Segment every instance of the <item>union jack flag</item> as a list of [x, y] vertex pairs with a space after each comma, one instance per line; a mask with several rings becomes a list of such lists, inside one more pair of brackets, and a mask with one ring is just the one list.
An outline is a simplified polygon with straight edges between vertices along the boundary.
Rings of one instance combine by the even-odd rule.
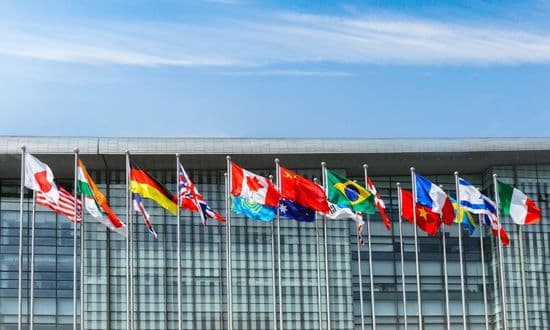
[[198, 191], [196, 187], [187, 174], [181, 163], [178, 163], [179, 171], [179, 201], [180, 207], [194, 212], [198, 212], [201, 218], [203, 225], [205, 225], [208, 217], [220, 221], [225, 221], [224, 217], [214, 210], [207, 204], [202, 196]]

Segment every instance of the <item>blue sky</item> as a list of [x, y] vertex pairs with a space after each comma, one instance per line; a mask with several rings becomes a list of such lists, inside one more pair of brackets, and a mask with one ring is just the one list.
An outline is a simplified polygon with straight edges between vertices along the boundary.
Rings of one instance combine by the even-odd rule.
[[440, 5], [433, 1], [275, 1], [233, 0], [177, 1], [0, 1], [0, 135], [168, 136], [267, 137], [430, 137], [550, 136], [550, 1], [450, 1]]

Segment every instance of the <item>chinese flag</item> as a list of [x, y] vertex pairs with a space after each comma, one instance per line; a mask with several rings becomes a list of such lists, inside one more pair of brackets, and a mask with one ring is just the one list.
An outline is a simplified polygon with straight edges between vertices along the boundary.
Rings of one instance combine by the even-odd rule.
[[[425, 206], [416, 203], [416, 221], [419, 228], [425, 232], [432, 236], [436, 235], [439, 229], [441, 223], [439, 214], [435, 213], [429, 208]], [[404, 189], [401, 189], [401, 207], [402, 217], [410, 223], [414, 223], [413, 210], [413, 199], [412, 192], [408, 191]]]
[[302, 206], [321, 212], [329, 214], [329, 209], [326, 195], [322, 187], [316, 184], [312, 181], [300, 176], [294, 172], [283, 167], [280, 167], [281, 193], [281, 198], [286, 198], [299, 204]]

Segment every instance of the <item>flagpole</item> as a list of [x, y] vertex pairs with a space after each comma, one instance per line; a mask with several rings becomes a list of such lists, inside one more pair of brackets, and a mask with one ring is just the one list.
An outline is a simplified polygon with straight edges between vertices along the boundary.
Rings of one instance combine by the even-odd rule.
[[450, 310], [449, 301], [449, 292], [447, 263], [446, 240], [446, 233], [445, 226], [442, 222], [441, 227], [442, 241], [443, 251], [444, 271], [445, 293], [445, 303], [446, 317], [446, 321], [447, 329], [450, 330], [451, 328]]
[[[328, 237], [327, 230], [327, 219], [326, 215], [323, 215], [324, 233], [324, 252], [325, 274], [326, 287], [327, 319], [327, 329], [329, 330], [331, 329], [330, 306], [330, 290], [329, 285], [328, 262], [328, 252], [327, 235]], [[322, 177], [323, 187], [326, 195], [327, 191], [327, 183], [326, 166], [326, 162], [321, 162], [322, 170]]]
[[418, 326], [419, 330], [423, 330], [422, 309], [421, 291], [420, 272], [419, 266], [418, 245], [417, 229], [416, 208], [417, 198], [415, 168], [413, 167], [410, 168], [411, 174], [412, 185], [413, 197], [413, 212], [414, 234], [415, 258], [417, 290], [418, 314]]
[[361, 247], [359, 235], [358, 234], [356, 235], [357, 241], [357, 246], [358, 268], [359, 287], [360, 295], [360, 307], [361, 325], [361, 329], [364, 330], [364, 312], [363, 308], [364, 304], [362, 279], [361, 258]]
[[[84, 209], [85, 203], [84, 194], [81, 193], [81, 212], [80, 235], [80, 330], [84, 330], [84, 283], [84, 244], [85, 240], [84, 235], [84, 226], [83, 228], [84, 220]], [[77, 216], [75, 213], [75, 220]], [[74, 202], [77, 203], [77, 201]]]
[[501, 236], [502, 225], [500, 216], [499, 203], [498, 189], [497, 180], [497, 174], [493, 174], [493, 179], [496, 209], [498, 224], [499, 228], [498, 229], [498, 248], [499, 262], [500, 272], [501, 290], [502, 300], [503, 322], [504, 330], [507, 330], [508, 326], [507, 322], [506, 307], [506, 299], [504, 271], [503, 255], [502, 242], [500, 238]]
[[[273, 299], [272, 303], [273, 307], [273, 329], [277, 329], [277, 300], [276, 277], [276, 273], [275, 269], [276, 265], [275, 258], [275, 226], [273, 221], [271, 221], [271, 250], [272, 272], [272, 293]], [[269, 175], [269, 180], [273, 182], [273, 175]]]
[[33, 329], [34, 325], [34, 271], [35, 249], [35, 224], [36, 202], [36, 193], [33, 189], [32, 215], [31, 220], [31, 253], [30, 268], [30, 288], [29, 325], [29, 329]]
[[21, 330], [22, 326], [22, 280], [23, 238], [23, 208], [24, 194], [25, 172], [25, 166], [26, 148], [23, 144], [21, 147], [21, 163], [20, 186], [20, 194], [19, 217], [19, 238], [18, 261], [18, 330]]
[[177, 289], [178, 319], [178, 329], [182, 330], [182, 315], [181, 286], [181, 235], [180, 212], [180, 203], [181, 193], [179, 181], [180, 172], [179, 167], [180, 162], [178, 153], [176, 153], [176, 176], [177, 198], [177, 210], [176, 214], [177, 220]]
[[228, 330], [233, 330], [232, 300], [232, 262], [231, 239], [231, 222], [230, 199], [230, 194], [232, 182], [231, 163], [231, 157], [227, 155], [226, 159], [227, 163], [226, 184], [226, 212], [227, 244], [228, 245], [227, 250], [227, 292], [228, 314]]
[[[464, 276], [463, 263], [462, 228], [462, 224], [463, 223], [459, 222], [457, 228], [458, 232], [459, 244], [459, 261], [460, 273], [461, 289], [462, 311], [463, 325], [463, 329], [467, 329], [467, 319], [466, 308], [465, 291]], [[459, 171], [454, 171], [455, 180], [456, 198], [458, 207], [460, 207], [460, 202], [459, 179]]]
[[129, 151], [127, 150], [125, 151], [126, 167], [126, 185], [125, 183], [126, 196], [125, 200], [126, 216], [127, 231], [126, 240], [126, 306], [126, 326], [127, 330], [131, 330], [131, 325], [130, 316], [131, 312], [130, 293], [130, 273], [129, 269], [130, 259], [130, 247], [129, 243], [130, 239], [130, 220], [129, 212], [130, 214], [129, 205], [129, 178], [130, 174], [129, 163]]
[[[315, 213], [315, 222], [316, 254], [316, 259], [317, 285], [318, 315], [318, 324], [319, 330], [322, 330], [322, 310], [321, 308], [322, 304], [320, 280], [320, 263], [319, 256], [320, 258], [319, 243], [319, 233], [317, 217], [317, 213]], [[364, 321], [363, 323], [362, 294], [362, 290], [360, 287], [361, 307], [361, 316], [362, 328]], [[312, 180], [317, 184], [317, 177]], [[361, 278], [361, 275], [358, 276]], [[360, 272], [360, 267], [359, 270]]]
[[486, 330], [489, 330], [488, 308], [487, 295], [486, 279], [485, 268], [484, 246], [483, 239], [484, 234], [482, 224], [482, 219], [483, 215], [479, 214], [481, 215], [478, 215], [479, 229], [480, 239], [480, 246], [482, 275], [483, 295], [484, 302], [485, 322], [485, 326]]
[[525, 329], [529, 329], [528, 309], [527, 300], [527, 294], [525, 274], [525, 267], [523, 251], [523, 226], [517, 224], [518, 230], [518, 236], [519, 240], [518, 242], [519, 246], [520, 262], [520, 269], [522, 288], [523, 307], [524, 313], [524, 321]]
[[77, 196], [78, 162], [79, 152], [78, 148], [74, 148], [74, 188], [73, 195], [75, 203], [74, 208], [74, 212], [75, 218], [73, 224], [73, 329], [76, 330], [77, 328], [77, 227], [77, 206], [78, 208], [77, 200]]
[[[277, 251], [278, 257], [278, 281], [279, 303], [279, 329], [283, 330], [284, 326], [283, 309], [282, 281], [281, 262], [281, 255], [280, 232], [280, 211], [278, 207], [276, 212], [277, 220], [277, 241], [278, 247]], [[277, 190], [280, 191], [280, 170], [279, 159], [275, 159], [276, 178]]]
[[401, 189], [399, 181], [397, 184], [398, 196], [398, 200], [399, 222], [399, 228], [400, 248], [401, 266], [402, 288], [403, 308], [404, 322], [404, 326], [405, 330], [409, 329], [408, 328], [407, 311], [406, 287], [405, 277], [404, 256], [404, 249], [402, 229], [402, 218]]
[[[370, 215], [367, 214], [367, 233], [368, 239], [369, 261], [369, 266], [370, 286], [371, 304], [371, 308], [372, 330], [376, 330], [376, 322], [375, 307], [374, 284], [373, 270], [372, 257], [371, 238], [370, 221]], [[365, 187], [368, 187], [368, 164], [363, 164], [364, 172]]]

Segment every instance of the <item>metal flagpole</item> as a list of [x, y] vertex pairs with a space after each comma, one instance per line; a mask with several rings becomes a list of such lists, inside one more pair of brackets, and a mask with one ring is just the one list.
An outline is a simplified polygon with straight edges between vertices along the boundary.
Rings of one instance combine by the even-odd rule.
[[416, 269], [417, 295], [418, 311], [418, 326], [419, 330], [423, 330], [422, 309], [421, 291], [420, 272], [419, 266], [418, 245], [417, 229], [416, 212], [416, 204], [417, 200], [415, 171], [414, 167], [410, 167], [412, 184], [413, 200], [413, 212], [414, 234], [415, 257]]
[[504, 330], [508, 329], [506, 310], [506, 296], [504, 272], [504, 267], [503, 258], [504, 258], [501, 239], [500, 240], [502, 226], [499, 207], [499, 201], [497, 179], [497, 174], [493, 174], [494, 194], [496, 206], [497, 219], [499, 223], [498, 242], [498, 248], [499, 262], [500, 272], [501, 290], [502, 300], [503, 322]]
[[[281, 253], [280, 234], [280, 211], [277, 207], [277, 242], [278, 246], [277, 250], [278, 258], [278, 281], [279, 303], [279, 329], [283, 330], [284, 326], [283, 309], [282, 281]], [[280, 170], [279, 159], [275, 159], [276, 175], [276, 182], [278, 191], [280, 191]]]
[[400, 183], [397, 183], [398, 197], [399, 224], [400, 251], [401, 263], [402, 290], [403, 305], [404, 325], [405, 330], [409, 329], [408, 328], [407, 311], [406, 284], [405, 279], [404, 254], [404, 249], [402, 229], [402, 217], [401, 190]]
[[181, 188], [179, 183], [180, 169], [179, 170], [180, 164], [179, 155], [180, 154], [176, 153], [176, 176], [177, 198], [177, 210], [176, 214], [177, 220], [177, 287], [178, 321], [178, 329], [182, 330], [182, 305], [181, 296], [182, 292], [181, 283], [182, 279], [181, 278], [181, 235], [180, 212]]
[[525, 329], [529, 329], [528, 309], [527, 302], [527, 294], [525, 274], [525, 269], [523, 245], [523, 229], [522, 225], [517, 225], [518, 229], [518, 236], [519, 240], [518, 242], [519, 246], [520, 260], [520, 268], [522, 288], [523, 307], [524, 313], [524, 321]]
[[[370, 284], [371, 306], [372, 328], [374, 330], [376, 330], [376, 322], [375, 307], [374, 284], [373, 270], [372, 255], [371, 240], [370, 219], [370, 215], [367, 215], [367, 233], [368, 239], [369, 261], [369, 268]], [[364, 172], [365, 187], [368, 187], [368, 164], [363, 164]]]
[[[85, 240], [83, 223], [84, 225], [84, 211], [85, 201], [84, 194], [81, 194], [81, 212], [80, 235], [80, 330], [84, 330], [84, 271], [84, 244]], [[75, 217], [76, 219], [76, 214]]]
[[[465, 291], [464, 276], [463, 263], [462, 228], [462, 224], [463, 223], [459, 222], [457, 228], [458, 232], [459, 244], [459, 263], [460, 271], [461, 291], [462, 309], [463, 325], [463, 329], [467, 329], [467, 319], [466, 308]], [[460, 206], [459, 178], [459, 172], [455, 170], [454, 174], [455, 178], [456, 200], [458, 206]]]
[[[326, 287], [327, 319], [327, 329], [329, 330], [331, 329], [330, 306], [330, 290], [329, 285], [328, 262], [328, 252], [327, 235], [328, 237], [327, 228], [327, 219], [326, 215], [323, 215], [324, 233], [324, 252], [325, 274]], [[321, 162], [322, 170], [322, 177], [323, 187], [326, 194], [327, 190], [327, 183], [326, 166], [326, 162]]]
[[[361, 246], [360, 241], [359, 234], [357, 234], [357, 246], [358, 268], [359, 287], [360, 295], [360, 305], [361, 325], [361, 329], [364, 330], [364, 312], [363, 308], [364, 304], [363, 295], [362, 274], [361, 263]], [[373, 324], [374, 326], [374, 321]]]
[[[318, 313], [318, 324], [319, 330], [322, 330], [322, 311], [321, 307], [322, 305], [320, 277], [320, 261], [319, 259], [320, 255], [319, 246], [319, 234], [317, 216], [317, 212], [315, 215], [315, 222], [316, 254], [316, 259], [317, 291], [318, 309], [317, 307]], [[361, 294], [360, 292], [361, 302], [361, 320], [363, 325], [363, 320], [362, 297], [362, 290], [360, 286]], [[317, 183], [317, 178], [313, 178], [314, 182]], [[358, 276], [361, 278], [361, 275]]]
[[230, 194], [232, 182], [231, 163], [231, 156], [226, 156], [227, 163], [227, 167], [226, 194], [226, 215], [227, 237], [227, 246], [228, 244], [227, 253], [227, 283], [228, 317], [228, 330], [233, 330], [232, 300], [232, 262], [231, 239], [231, 223], [230, 219], [231, 215], [230, 206], [231, 203], [230, 198]]
[[131, 313], [130, 292], [130, 270], [129, 266], [130, 262], [130, 247], [129, 243], [130, 239], [130, 226], [129, 193], [129, 178], [130, 174], [129, 163], [129, 152], [130, 151], [126, 150], [126, 185], [125, 183], [126, 197], [125, 201], [126, 215], [127, 232], [126, 241], [126, 306], [126, 327], [128, 330], [131, 329], [131, 322], [130, 318]]
[[443, 253], [443, 257], [444, 265], [443, 263], [444, 271], [445, 293], [445, 301], [446, 321], [447, 329], [450, 330], [451, 328], [450, 306], [449, 305], [449, 292], [448, 277], [446, 243], [446, 233], [445, 226], [442, 222], [441, 227], [442, 241]]
[[34, 271], [35, 249], [35, 225], [36, 203], [36, 193], [33, 189], [33, 195], [31, 225], [31, 240], [30, 275], [30, 288], [29, 321], [29, 329], [34, 329]]
[[480, 242], [481, 264], [482, 274], [483, 296], [484, 302], [485, 322], [485, 326], [486, 330], [489, 330], [488, 309], [486, 279], [485, 268], [484, 246], [483, 239], [484, 234], [482, 224], [482, 219], [483, 215], [480, 214], [478, 217], [479, 226]]
[[24, 193], [25, 171], [25, 165], [26, 149], [24, 145], [21, 148], [21, 158], [20, 191], [19, 220], [19, 238], [18, 261], [18, 330], [21, 330], [22, 326], [22, 280], [23, 246], [23, 207]]
[[73, 329], [76, 330], [77, 328], [77, 227], [77, 223], [76, 219], [78, 205], [77, 204], [77, 190], [78, 168], [78, 155], [79, 151], [77, 147], [74, 150], [74, 188], [73, 195], [75, 203], [74, 208], [75, 221], [73, 223]]
[[[276, 269], [275, 254], [275, 226], [273, 221], [271, 221], [271, 250], [272, 272], [272, 293], [273, 299], [272, 303], [273, 311], [273, 329], [277, 329], [277, 300], [276, 277], [276, 272], [275, 267]], [[273, 176], [269, 175], [270, 181], [273, 181]]]
[[[524, 323], [525, 329], [529, 329], [528, 307], [527, 302], [527, 290], [526, 286], [525, 267], [524, 258], [523, 235], [523, 225], [517, 225], [518, 231], [518, 239], [520, 259], [520, 272], [522, 287], [523, 308], [524, 314]], [[514, 185], [517, 185], [517, 175], [514, 178]]]

